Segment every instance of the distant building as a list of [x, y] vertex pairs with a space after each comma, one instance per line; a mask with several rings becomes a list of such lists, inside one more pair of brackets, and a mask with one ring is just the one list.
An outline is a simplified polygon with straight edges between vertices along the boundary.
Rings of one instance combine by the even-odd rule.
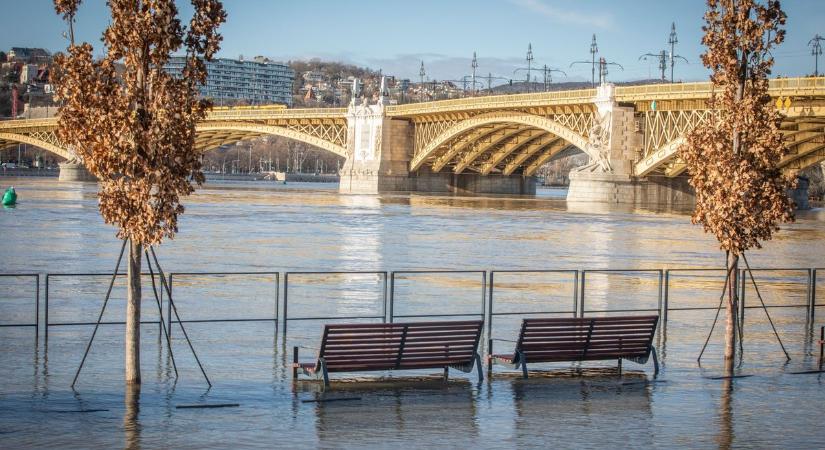
[[20, 77], [19, 82], [22, 84], [29, 84], [33, 82], [38, 76], [38, 66], [34, 64], [24, 64], [21, 68], [20, 73]]
[[321, 71], [314, 70], [312, 71], [305, 72], [302, 76], [305, 81], [312, 83], [319, 83], [324, 81], [326, 77], [324, 75]]
[[12, 62], [19, 62], [36, 64], [41, 63], [47, 63], [50, 61], [51, 57], [50, 53], [46, 50], [41, 48], [12, 47], [7, 54], [7, 61]]
[[[262, 104], [278, 103], [292, 106], [292, 92], [295, 75], [293, 70], [286, 65], [273, 62], [265, 58], [258, 57], [252, 61], [225, 59], [216, 59], [205, 63], [208, 73], [207, 82], [200, 90], [202, 96], [212, 99], [217, 105], [247, 101], [251, 103]], [[185, 64], [185, 57], [172, 57], [165, 66], [166, 70], [175, 75], [180, 76]]]

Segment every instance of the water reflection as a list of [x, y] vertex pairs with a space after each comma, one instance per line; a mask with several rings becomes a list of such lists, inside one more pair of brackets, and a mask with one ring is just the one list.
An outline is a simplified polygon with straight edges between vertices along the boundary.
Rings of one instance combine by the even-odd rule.
[[624, 446], [631, 445], [636, 448], [653, 447], [654, 435], [651, 390], [644, 375], [628, 374], [622, 377], [612, 376], [586, 376], [521, 379], [511, 380], [511, 387], [516, 414], [515, 423], [516, 442], [519, 447], [534, 447], [575, 446], [578, 438], [596, 433], [607, 441], [601, 441], [602, 446]]
[[354, 443], [366, 447], [417, 442], [423, 437], [432, 442], [442, 442], [448, 447], [450, 443], [475, 441], [479, 437], [477, 402], [476, 395], [472, 384], [462, 379], [446, 383], [442, 381], [394, 382], [388, 385], [377, 382], [364, 382], [352, 387], [337, 386], [333, 392], [315, 394], [311, 398], [302, 400], [302, 406], [312, 405], [316, 420], [315, 425], [319, 448], [332, 448]]
[[722, 383], [719, 410], [719, 430], [716, 441], [720, 449], [728, 450], [733, 447], [734, 435], [732, 402], [733, 386], [733, 379], [724, 379]]
[[140, 393], [141, 389], [140, 385], [127, 385], [125, 388], [124, 405], [125, 407], [123, 421], [123, 426], [125, 441], [124, 448], [138, 450], [141, 448], [141, 425], [139, 420], [140, 404]]

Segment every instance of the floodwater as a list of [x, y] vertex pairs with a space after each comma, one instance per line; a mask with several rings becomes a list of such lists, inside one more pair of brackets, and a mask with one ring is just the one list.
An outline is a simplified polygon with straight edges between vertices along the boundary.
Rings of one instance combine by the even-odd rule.
[[[172, 276], [173, 297], [187, 334], [213, 386], [208, 388], [178, 323], [173, 323], [171, 340], [178, 378], [159, 324], [147, 322], [142, 328], [142, 391], [125, 391], [122, 381], [122, 324], [101, 325], [74, 390], [70, 386], [94, 327], [68, 324], [96, 321], [121, 247], [112, 230], [98, 216], [94, 185], [39, 179], [0, 179], [18, 189], [18, 207], [0, 210], [0, 273], [41, 274], [37, 286], [34, 277], [0, 277], [0, 325], [40, 324], [38, 336], [32, 327], [0, 326], [0, 448], [59, 448], [410, 447], [737, 447], [810, 448], [823, 446], [821, 406], [825, 398], [823, 374], [793, 374], [817, 369], [819, 327], [825, 324], [823, 307], [816, 307], [813, 323], [808, 318], [810, 268], [825, 267], [825, 210], [806, 211], [748, 259], [755, 270], [759, 290], [791, 361], [786, 360], [752, 285], [745, 290], [744, 353], [737, 373], [748, 377], [720, 381], [722, 324], [717, 325], [700, 366], [696, 360], [713, 322], [722, 282], [721, 272], [684, 270], [721, 267], [723, 259], [713, 238], [689, 222], [689, 212], [566, 204], [563, 191], [543, 190], [537, 198], [467, 197], [415, 195], [338, 196], [334, 185], [211, 184], [187, 199], [178, 237], [156, 248], [163, 270]], [[652, 366], [626, 362], [620, 376], [613, 362], [535, 365], [526, 381], [509, 367], [496, 366], [493, 377], [478, 385], [475, 375], [452, 371], [449, 383], [436, 371], [333, 375], [332, 388], [324, 391], [316, 381], [293, 381], [289, 365], [294, 345], [318, 347], [322, 324], [337, 318], [373, 322], [392, 313], [395, 321], [436, 319], [415, 316], [480, 317], [493, 270], [523, 272], [493, 272], [492, 338], [514, 339], [524, 312], [537, 316], [571, 316], [578, 305], [586, 315], [652, 314], [666, 299], [669, 311], [654, 340], [663, 368], [655, 379]], [[124, 315], [124, 279], [117, 279], [102, 322], [118, 322]], [[143, 320], [157, 322], [159, 309], [147, 274], [144, 285]], [[825, 305], [825, 271], [817, 273], [816, 303]], [[657, 269], [667, 269], [667, 296], [663, 287]], [[184, 405], [238, 405], [218, 408], [177, 408]], [[297, 274], [310, 271], [361, 272], [352, 274]], [[507, 352], [509, 343], [496, 341], [496, 351]], [[290, 322], [275, 324], [286, 308]], [[168, 298], [163, 294], [163, 315], [167, 317]], [[312, 350], [302, 350], [302, 360], [312, 357]], [[432, 272], [462, 269], [468, 273]]]

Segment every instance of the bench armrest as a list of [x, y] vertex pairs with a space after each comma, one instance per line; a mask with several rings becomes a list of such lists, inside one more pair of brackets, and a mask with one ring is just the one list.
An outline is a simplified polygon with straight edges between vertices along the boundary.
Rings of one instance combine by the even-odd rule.
[[320, 351], [320, 348], [316, 347], [299, 345], [295, 345], [297, 346], [292, 346], [295, 348], [311, 350]]

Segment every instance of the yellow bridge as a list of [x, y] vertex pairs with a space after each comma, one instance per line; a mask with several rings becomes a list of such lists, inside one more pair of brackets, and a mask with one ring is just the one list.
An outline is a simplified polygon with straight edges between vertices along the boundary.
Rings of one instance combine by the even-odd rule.
[[[678, 156], [686, 132], [715, 114], [706, 105], [712, 89], [709, 82], [631, 86], [604, 85], [591, 89], [477, 97], [391, 106], [382, 97], [377, 104], [352, 104], [347, 108], [297, 109], [258, 107], [214, 109], [198, 127], [197, 148], [203, 151], [228, 143], [272, 134], [305, 142], [345, 158], [341, 189], [348, 192], [375, 192], [395, 190], [501, 192], [530, 193], [525, 185], [542, 165], [566, 150], [587, 153], [591, 162], [570, 178], [609, 185], [607, 191], [579, 195], [582, 199], [622, 201], [645, 180], [672, 187], [668, 179], [679, 179], [686, 168]], [[790, 152], [781, 165], [790, 174], [825, 160], [825, 77], [771, 79], [770, 93], [784, 118], [781, 126]], [[74, 155], [56, 138], [56, 118], [33, 120], [9, 120], [0, 122], [0, 148], [25, 142], [71, 160]], [[578, 190], [571, 185], [571, 195]]]

